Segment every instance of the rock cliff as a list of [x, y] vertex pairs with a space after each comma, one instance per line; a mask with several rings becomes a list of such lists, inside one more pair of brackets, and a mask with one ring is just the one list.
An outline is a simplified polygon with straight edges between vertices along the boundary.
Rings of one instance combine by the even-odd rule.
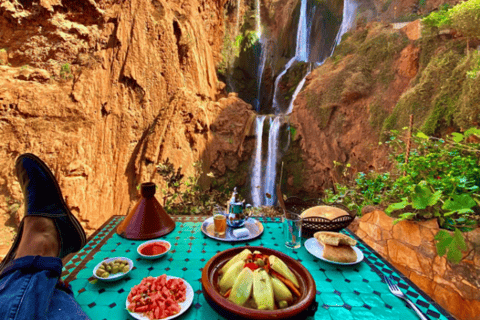
[[[169, 158], [176, 167], [183, 166], [186, 175], [192, 173], [194, 162], [203, 160], [205, 169], [221, 173], [234, 169], [247, 156], [250, 139], [244, 134], [251, 118], [251, 107], [233, 95], [227, 97], [216, 75], [224, 29], [224, 1], [210, 0], [169, 1], [165, 0], [135, 0], [129, 1], [57, 0], [19, 1], [11, 0], [0, 3], [0, 48], [2, 52], [0, 70], [0, 141], [0, 223], [3, 230], [13, 230], [23, 216], [22, 193], [13, 172], [15, 158], [23, 152], [31, 152], [41, 157], [50, 167], [58, 179], [68, 205], [89, 233], [114, 214], [125, 214], [137, 197], [137, 187], [141, 182], [153, 181], [162, 186], [163, 182], [156, 173], [155, 165]], [[12, 234], [3, 233], [0, 246], [3, 253], [9, 246]]]

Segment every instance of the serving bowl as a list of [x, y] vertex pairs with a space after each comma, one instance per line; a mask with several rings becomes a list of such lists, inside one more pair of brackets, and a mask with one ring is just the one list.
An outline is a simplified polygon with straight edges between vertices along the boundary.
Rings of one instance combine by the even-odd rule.
[[[152, 260], [157, 259], [165, 255], [171, 250], [171, 243], [165, 240], [154, 239], [149, 241], [144, 242], [137, 247], [137, 252], [141, 257], [145, 259]], [[166, 245], [167, 245], [167, 249], [165, 252], [155, 255], [148, 255], [141, 253], [142, 249], [153, 243], [162, 243]]]
[[[315, 281], [307, 269], [297, 261], [290, 257], [278, 251], [260, 246], [244, 246], [242, 247], [237, 247], [220, 252], [210, 259], [203, 268], [201, 281], [203, 293], [206, 300], [214, 310], [227, 319], [256, 319], [260, 320], [269, 319], [286, 319], [290, 318], [301, 319], [305, 318], [314, 314], [319, 304], [315, 301], [316, 289]], [[239, 306], [230, 301], [219, 293], [217, 287], [219, 272], [222, 266], [237, 254], [245, 249], [252, 251], [257, 250], [264, 254], [271, 255], [275, 255], [286, 263], [299, 281], [301, 295], [295, 304], [284, 309], [270, 310], [260, 310]]]
[[[97, 264], [93, 270], [93, 273], [94, 277], [102, 281], [107, 281], [107, 282], [120, 280], [121, 279], [125, 277], [131, 271], [133, 267], [134, 266], [133, 261], [128, 258], [124, 257], [116, 257], [112, 258], [106, 259]], [[129, 265], [129, 271], [125, 273], [121, 272], [115, 274], [111, 274], [109, 277], [105, 278], [100, 277], [96, 275], [97, 270], [98, 270], [102, 263], [106, 262], [107, 263], [111, 262], [117, 260], [127, 261]]]

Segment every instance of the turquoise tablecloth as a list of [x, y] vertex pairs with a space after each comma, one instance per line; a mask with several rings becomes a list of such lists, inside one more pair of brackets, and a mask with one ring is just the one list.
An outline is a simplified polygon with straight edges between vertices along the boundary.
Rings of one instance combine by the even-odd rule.
[[[262, 219], [265, 229], [261, 237], [248, 242], [230, 243], [219, 242], [205, 236], [201, 231], [201, 223], [207, 217], [177, 217], [175, 230], [162, 238], [172, 243], [174, 249], [161, 259], [152, 261], [139, 259], [136, 249], [142, 241], [127, 240], [118, 236], [115, 232], [115, 227], [124, 217], [115, 216], [97, 231], [83, 249], [66, 264], [62, 277], [71, 283], [76, 299], [92, 320], [109, 319], [116, 320], [133, 319], [125, 309], [125, 301], [131, 288], [147, 276], [157, 276], [164, 274], [181, 277], [191, 284], [195, 293], [193, 304], [186, 313], [177, 319], [224, 319], [208, 305], [203, 295], [200, 281], [202, 269], [206, 262], [218, 252], [237, 246], [251, 245], [268, 247], [285, 253], [300, 262], [309, 270], [316, 282], [318, 309], [313, 319], [339, 319], [343, 320], [356, 319], [419, 319], [417, 315], [401, 300], [392, 295], [383, 281], [383, 275], [393, 275], [399, 282], [399, 286], [420, 309], [431, 319], [454, 319], [407, 279], [360, 240], [357, 246], [365, 255], [365, 260], [354, 266], [339, 266], [325, 262], [314, 257], [303, 246], [296, 250], [287, 249], [283, 244], [282, 226], [279, 219]], [[131, 258], [136, 266], [125, 279], [112, 283], [106, 283], [96, 280], [92, 275], [92, 270], [97, 263], [106, 258], [119, 256]]]

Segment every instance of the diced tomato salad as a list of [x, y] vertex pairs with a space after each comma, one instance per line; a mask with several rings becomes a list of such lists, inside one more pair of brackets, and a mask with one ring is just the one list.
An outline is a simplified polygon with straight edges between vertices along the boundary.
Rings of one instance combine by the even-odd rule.
[[157, 255], [166, 252], [168, 249], [168, 244], [161, 242], [154, 242], [143, 246], [140, 250], [140, 251], [143, 255], [147, 255], [151, 256], [152, 255]]
[[142, 313], [150, 319], [162, 319], [177, 314], [181, 309], [179, 302], [182, 302], [186, 300], [186, 286], [183, 280], [177, 278], [167, 280], [167, 276], [164, 274], [157, 278], [151, 277], [144, 278], [141, 283], [133, 287], [130, 292], [127, 299], [128, 303], [128, 310], [131, 312], [135, 312]]

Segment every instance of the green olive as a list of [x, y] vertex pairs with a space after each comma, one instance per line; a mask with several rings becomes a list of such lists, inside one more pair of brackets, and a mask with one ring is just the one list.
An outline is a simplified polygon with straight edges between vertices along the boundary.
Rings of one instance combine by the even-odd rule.
[[103, 278], [107, 278], [111, 275], [107, 272], [104, 272], [101, 276]]
[[129, 266], [125, 266], [122, 271], [123, 273], [127, 273], [130, 269]]
[[119, 271], [119, 267], [115, 266], [112, 268], [112, 269], [111, 273], [114, 274], [118, 273]]
[[279, 301], [278, 304], [279, 308], [282, 309], [288, 307], [288, 302], [285, 300], [281, 300], [283, 301]]
[[259, 258], [260, 259], [257, 259], [255, 263], [260, 267], [264, 267], [265, 265], [265, 264], [264, 260]]
[[112, 271], [112, 267], [109, 265], [107, 265], [106, 269], [109, 273], [110, 272]]

